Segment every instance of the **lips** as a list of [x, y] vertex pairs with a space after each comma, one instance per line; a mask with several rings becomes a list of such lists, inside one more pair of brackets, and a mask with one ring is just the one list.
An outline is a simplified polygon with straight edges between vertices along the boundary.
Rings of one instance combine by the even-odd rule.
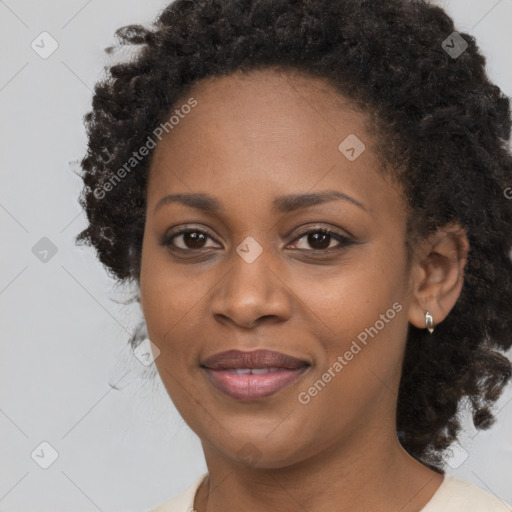
[[229, 396], [238, 400], [247, 401], [268, 397], [289, 386], [295, 381], [309, 368], [310, 364], [307, 362], [282, 353], [266, 350], [259, 350], [251, 352], [244, 352], [237, 350], [231, 350], [208, 357], [201, 366], [205, 371], [211, 384], [217, 389]]
[[229, 350], [229, 351], [218, 353], [206, 359], [202, 366], [215, 370], [267, 368], [296, 369], [309, 365], [307, 361], [303, 361], [285, 354], [268, 350], [259, 350], [251, 352], [244, 352], [237, 350]]

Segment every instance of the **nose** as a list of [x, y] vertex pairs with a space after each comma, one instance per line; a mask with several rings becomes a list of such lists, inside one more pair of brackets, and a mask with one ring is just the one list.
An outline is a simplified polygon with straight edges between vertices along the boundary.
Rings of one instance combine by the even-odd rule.
[[230, 322], [245, 328], [253, 328], [262, 321], [279, 323], [287, 320], [291, 315], [292, 293], [282, 274], [280, 275], [276, 264], [272, 264], [270, 251], [264, 251], [255, 258], [245, 258], [242, 243], [239, 252], [233, 252], [231, 267], [219, 284], [213, 296], [211, 310], [217, 321], [225, 323]]

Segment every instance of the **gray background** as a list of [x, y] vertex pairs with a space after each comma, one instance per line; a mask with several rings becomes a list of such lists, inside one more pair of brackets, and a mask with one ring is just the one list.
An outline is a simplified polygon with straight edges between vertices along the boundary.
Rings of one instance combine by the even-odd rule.
[[[77, 202], [82, 182], [74, 173], [85, 151], [86, 137], [81, 117], [89, 110], [93, 86], [110, 59], [102, 50], [113, 43], [113, 32], [122, 25], [149, 22], [168, 3], [158, 0], [74, 0], [46, 2], [15, 0], [0, 1], [1, 74], [0, 79], [0, 159], [1, 163], [0, 214], [2, 245], [0, 268], [0, 322], [2, 337], [0, 373], [0, 511], [18, 512], [95, 511], [144, 511], [182, 490], [206, 469], [200, 443], [175, 410], [159, 379], [148, 381], [148, 369], [130, 354], [126, 343], [140, 315], [137, 305], [123, 306], [130, 290], [115, 287], [89, 248], [74, 246], [73, 237], [87, 225]], [[468, 479], [512, 504], [512, 392], [509, 386], [498, 405], [498, 423], [491, 431], [477, 433], [468, 426], [447, 467], [448, 473]], [[457, 30], [474, 34], [487, 58], [489, 75], [510, 97], [512, 93], [512, 31], [512, 0], [457, 0], [440, 2], [456, 20]], [[45, 30], [57, 41], [58, 49], [44, 60], [30, 45]], [[42, 263], [31, 249], [46, 236], [58, 251]], [[33, 460], [47, 461], [52, 451], [39, 445], [46, 440], [59, 455], [49, 469], [43, 469]], [[50, 40], [46, 38], [44, 50], [50, 49]], [[118, 382], [119, 392], [108, 385]]]

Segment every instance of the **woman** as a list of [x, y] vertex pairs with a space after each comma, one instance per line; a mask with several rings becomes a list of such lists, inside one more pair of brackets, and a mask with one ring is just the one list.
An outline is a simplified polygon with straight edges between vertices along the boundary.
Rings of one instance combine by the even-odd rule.
[[134, 283], [145, 321], [130, 343], [137, 348], [148, 332], [159, 373], [173, 403], [202, 443], [208, 471], [184, 492], [155, 508], [159, 512], [247, 510], [326, 510], [426, 512], [511, 510], [502, 500], [465, 481], [443, 474], [447, 448], [458, 438], [458, 407], [468, 401], [476, 428], [488, 428], [494, 419], [491, 408], [512, 375], [511, 363], [503, 354], [511, 345], [512, 261], [512, 204], [506, 193], [512, 181], [512, 158], [506, 147], [511, 127], [509, 101], [485, 75], [484, 60], [471, 36], [456, 33], [451, 18], [440, 8], [422, 1], [306, 0], [176, 0], [161, 13], [151, 29], [131, 25], [117, 30], [121, 43], [141, 46], [131, 61], [111, 66], [109, 76], [96, 86], [92, 111], [86, 117], [90, 147], [82, 163], [85, 188], [80, 199], [90, 224], [76, 239], [95, 247], [100, 260], [118, 281]]

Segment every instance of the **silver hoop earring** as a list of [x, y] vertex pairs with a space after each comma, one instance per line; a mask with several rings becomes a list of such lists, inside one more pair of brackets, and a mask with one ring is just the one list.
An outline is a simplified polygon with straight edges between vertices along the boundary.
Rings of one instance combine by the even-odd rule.
[[432, 334], [434, 330], [434, 322], [433, 317], [429, 311], [427, 310], [425, 313], [425, 326], [431, 335]]

